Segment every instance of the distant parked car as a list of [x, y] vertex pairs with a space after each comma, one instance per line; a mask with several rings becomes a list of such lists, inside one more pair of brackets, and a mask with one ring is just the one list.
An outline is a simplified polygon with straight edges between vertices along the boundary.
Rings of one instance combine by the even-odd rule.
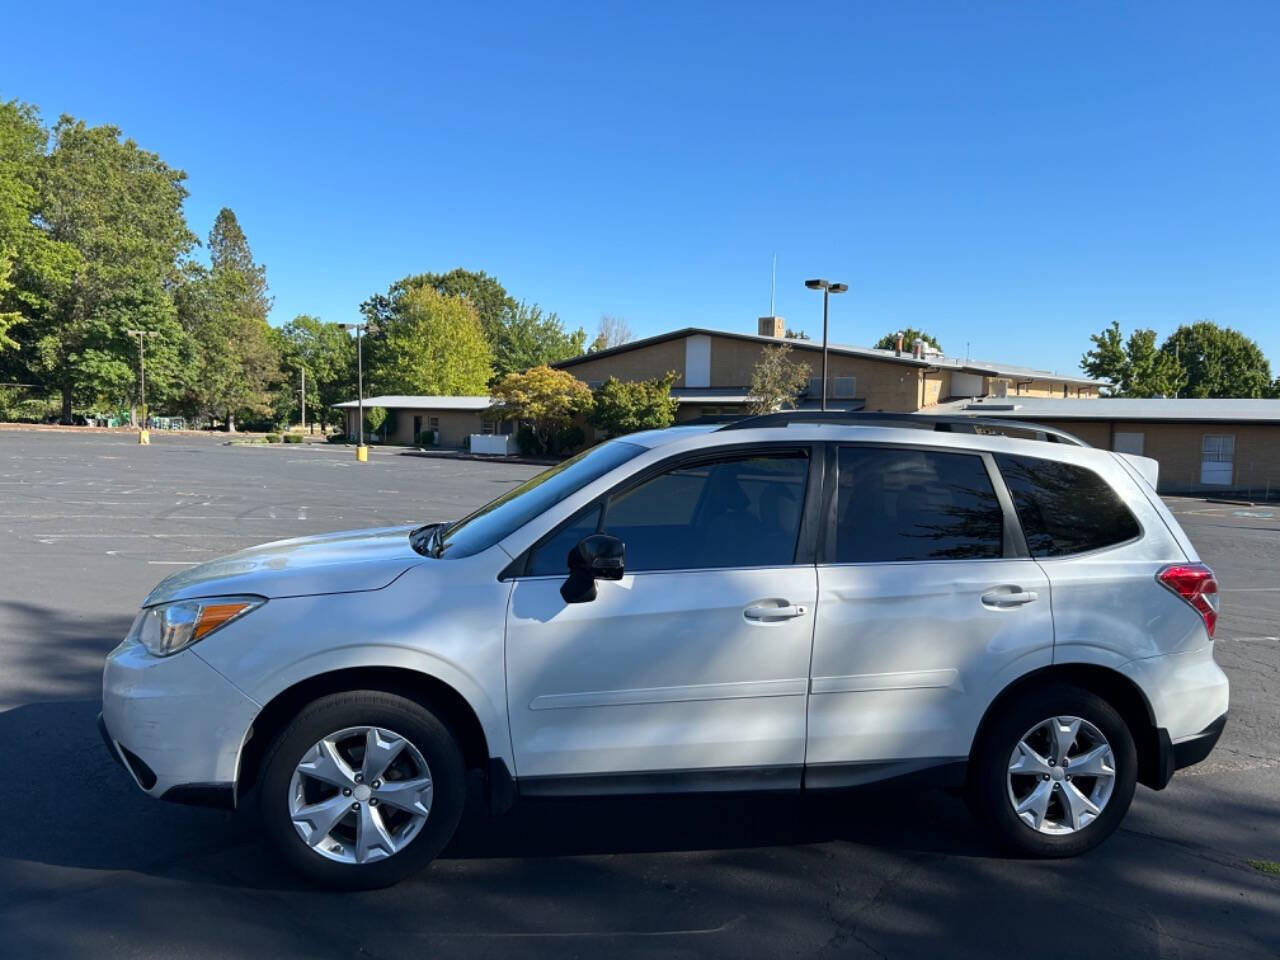
[[975, 814], [1008, 850], [1044, 858], [1078, 854], [1103, 841], [1123, 819], [1138, 782], [1155, 789], [1211, 751], [1227, 719], [1228, 681], [1213, 659], [1218, 584], [1155, 491], [1152, 460], [1088, 448], [1056, 430], [1019, 424], [1039, 439], [1002, 436], [997, 422], [791, 414], [637, 434], [592, 447], [454, 523], [333, 534], [271, 543], [170, 576], [155, 588], [104, 671], [103, 732], [111, 752], [151, 796], [230, 806], [253, 798], [266, 831], [288, 862], [316, 883], [345, 888], [383, 887], [419, 870], [441, 851], [460, 821], [467, 771], [480, 771], [490, 807], [500, 812], [518, 797], [841, 788], [904, 777], [963, 788]]

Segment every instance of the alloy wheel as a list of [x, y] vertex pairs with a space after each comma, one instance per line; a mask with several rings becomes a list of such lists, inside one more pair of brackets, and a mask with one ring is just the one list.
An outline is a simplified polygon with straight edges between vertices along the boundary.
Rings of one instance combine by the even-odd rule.
[[341, 863], [361, 864], [389, 857], [404, 849], [418, 835], [431, 812], [433, 788], [430, 770], [421, 752], [408, 739], [385, 727], [353, 725], [325, 736], [308, 749], [296, 766], [289, 786], [288, 803], [292, 822], [301, 840], [322, 856]]
[[1075, 716], [1059, 716], [1046, 719], [1031, 728], [1021, 737], [1010, 756], [1007, 780], [1007, 795], [1016, 815], [1030, 828], [1044, 834], [1059, 835], [1073, 834], [1087, 827], [1098, 818], [1110, 799], [1116, 782], [1115, 758], [1111, 745], [1097, 727], [1088, 721]]

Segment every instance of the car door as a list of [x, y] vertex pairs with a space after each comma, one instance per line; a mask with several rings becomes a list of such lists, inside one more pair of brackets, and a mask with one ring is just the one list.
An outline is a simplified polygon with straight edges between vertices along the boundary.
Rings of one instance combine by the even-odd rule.
[[[806, 701], [817, 588], [812, 548], [819, 516], [811, 449], [769, 447], [670, 461], [585, 508], [531, 550], [513, 587], [507, 621], [508, 706], [515, 761], [522, 792], [533, 793], [799, 786], [805, 747]], [[568, 550], [587, 534], [610, 533], [626, 545], [623, 579], [599, 582], [595, 600], [570, 604], [561, 597]]]
[[809, 713], [806, 785], [854, 784], [966, 758], [981, 716], [997, 692], [1020, 673], [1051, 663], [1054, 639], [1048, 580], [1028, 555], [1006, 491], [989, 455], [941, 448], [849, 444], [836, 447], [830, 457], [835, 476], [818, 568], [820, 597], [816, 627]]

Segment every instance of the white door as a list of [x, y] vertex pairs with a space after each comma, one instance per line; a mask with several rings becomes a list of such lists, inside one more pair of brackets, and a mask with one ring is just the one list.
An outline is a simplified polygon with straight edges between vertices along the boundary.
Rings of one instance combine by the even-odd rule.
[[1233, 479], [1234, 435], [1213, 435], [1207, 434], [1202, 437], [1201, 484], [1229, 486]]
[[839, 448], [836, 510], [826, 550], [819, 567], [820, 598], [814, 645], [806, 783], [817, 787], [852, 783], [966, 758], [981, 715], [997, 693], [1016, 675], [1052, 663], [1053, 631], [1048, 579], [1032, 559], [1009, 556], [1016, 548], [983, 456], [898, 447], [848, 446]]
[[[799, 785], [805, 745], [805, 707], [817, 589], [814, 565], [795, 562], [810, 464], [804, 450], [764, 457], [740, 455], [678, 466], [591, 506], [536, 547], [511, 596], [507, 625], [508, 706], [517, 773], [523, 792], [582, 792], [591, 778], [600, 790]], [[568, 548], [597, 529], [620, 538], [626, 545], [625, 576], [617, 582], [601, 581], [594, 601], [567, 605], [560, 594]]]

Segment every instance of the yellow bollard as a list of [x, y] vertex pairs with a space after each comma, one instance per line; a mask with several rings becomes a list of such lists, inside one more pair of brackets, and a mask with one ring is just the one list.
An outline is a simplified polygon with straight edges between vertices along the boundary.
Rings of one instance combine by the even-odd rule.
[[149, 431], [143, 428], [139, 433], [139, 445], [149, 445]]
[[368, 458], [368, 447], [365, 445], [359, 445], [356, 449], [357, 462], [367, 462]]

